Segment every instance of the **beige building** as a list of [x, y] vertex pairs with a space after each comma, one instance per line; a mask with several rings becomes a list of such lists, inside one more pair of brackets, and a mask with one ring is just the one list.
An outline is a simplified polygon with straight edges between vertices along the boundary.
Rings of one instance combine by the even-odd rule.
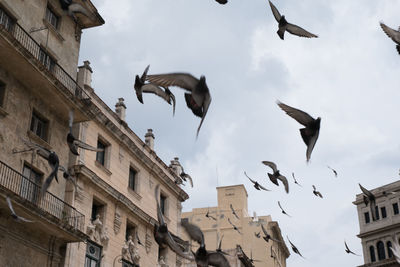
[[358, 236], [361, 240], [364, 258], [364, 265], [361, 267], [390, 266], [400, 266], [395, 260], [390, 249], [394, 241], [400, 242], [400, 215], [399, 210], [400, 202], [399, 198], [400, 192], [400, 181], [399, 181], [370, 190], [376, 196], [376, 211], [377, 217], [374, 222], [370, 213], [370, 207], [365, 205], [363, 201], [363, 194], [358, 194], [353, 204], [357, 206], [360, 229]]
[[[182, 218], [187, 218], [190, 222], [199, 226], [202, 230], [204, 234], [207, 250], [213, 250], [217, 249], [219, 237], [223, 236], [222, 245], [222, 249], [230, 254], [227, 258], [232, 266], [253, 266], [248, 263], [250, 258], [261, 262], [254, 261], [253, 265], [257, 267], [286, 267], [286, 260], [290, 254], [283, 238], [282, 237], [280, 228], [277, 222], [272, 220], [271, 216], [257, 216], [255, 218], [248, 215], [247, 192], [243, 185], [236, 185], [232, 186], [217, 187], [218, 206], [214, 207], [195, 208], [190, 212], [186, 212], [182, 213]], [[271, 240], [267, 243], [262, 237], [263, 233], [261, 229], [261, 223], [273, 238], [279, 240], [279, 243]], [[239, 218], [234, 217], [230, 207], [231, 203]], [[229, 222], [228, 219], [240, 230], [241, 234], [237, 232]], [[193, 250], [197, 249], [198, 245], [192, 242]], [[183, 239], [188, 241], [188, 237], [183, 232]], [[260, 232], [261, 238], [257, 238], [254, 234]], [[196, 266], [191, 263], [186, 266]], [[209, 217], [205, 217], [207, 213]]]
[[[154, 135], [150, 130], [143, 141], [130, 129], [125, 121], [126, 108], [121, 98], [113, 112], [96, 94], [91, 86], [91, 67], [87, 61], [77, 71], [81, 29], [103, 25], [103, 20], [90, 0], [74, 0], [93, 14], [91, 19], [77, 13], [77, 22], [61, 8], [59, 0], [0, 0], [0, 245], [0, 266], [10, 267], [23, 266], [68, 266], [72, 267], [91, 266], [158, 266], [159, 256], [163, 257], [161, 266], [179, 266], [181, 260], [169, 250], [160, 250], [153, 237], [153, 227], [157, 220], [154, 189], [157, 184], [161, 185], [161, 203], [170, 231], [179, 236], [178, 220], [180, 220], [181, 204], [188, 196], [175, 182], [180, 177], [158, 157], [154, 150]], [[62, 173], [58, 173], [59, 182], [53, 181], [43, 199], [39, 197], [42, 183], [51, 171], [47, 160], [27, 148], [22, 139], [28, 140], [57, 153], [61, 164], [77, 177], [77, 187], [63, 178]], [[104, 148], [104, 152], [79, 151], [79, 157], [70, 153], [66, 141], [66, 136], [69, 130], [68, 115], [71, 108], [75, 115], [73, 130], [74, 136], [96, 147]], [[5, 198], [10, 197], [15, 213], [35, 222], [30, 223], [16, 222], [12, 217]], [[138, 245], [137, 235], [143, 245]]]

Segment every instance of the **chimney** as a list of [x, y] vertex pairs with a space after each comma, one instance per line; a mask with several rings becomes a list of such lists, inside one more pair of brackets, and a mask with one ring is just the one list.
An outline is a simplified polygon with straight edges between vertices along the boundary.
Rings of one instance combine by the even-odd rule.
[[124, 98], [118, 98], [118, 101], [115, 106], [115, 111], [119, 117], [122, 121], [125, 121], [126, 115], [126, 105], [124, 103]]
[[155, 137], [154, 136], [153, 131], [152, 129], [148, 129], [147, 133], [145, 135], [145, 141], [146, 145], [148, 145], [153, 151], [154, 149], [154, 141]]
[[84, 65], [78, 67], [77, 82], [80, 87], [84, 88], [87, 86], [91, 88], [91, 83], [92, 79], [91, 76], [93, 72], [91, 67], [90, 66], [90, 62], [86, 60], [85, 62], [84, 60]]
[[171, 163], [169, 167], [176, 173], [179, 177], [182, 172], [182, 168], [178, 157], [175, 157], [174, 160], [171, 160]]

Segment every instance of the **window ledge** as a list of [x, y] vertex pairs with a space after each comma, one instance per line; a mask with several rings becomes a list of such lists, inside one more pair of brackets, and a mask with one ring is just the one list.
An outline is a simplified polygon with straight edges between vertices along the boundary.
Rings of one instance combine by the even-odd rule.
[[32, 131], [28, 130], [27, 134], [29, 138], [33, 139], [35, 142], [49, 150], [52, 150], [52, 148], [49, 143], [38, 136], [34, 133]]
[[45, 19], [43, 19], [44, 26], [45, 25], [48, 29], [48, 30], [54, 33], [58, 39], [62, 42], [65, 40], [56, 28], [52, 25]]
[[95, 161], [95, 165], [109, 176], [113, 175], [111, 174], [113, 173], [109, 170], [99, 162], [96, 160]]
[[4, 117], [8, 115], [8, 113], [4, 108], [0, 106], [0, 116]]
[[128, 188], [128, 192], [133, 195], [136, 199], [141, 200], [142, 198], [137, 192], [129, 187]]

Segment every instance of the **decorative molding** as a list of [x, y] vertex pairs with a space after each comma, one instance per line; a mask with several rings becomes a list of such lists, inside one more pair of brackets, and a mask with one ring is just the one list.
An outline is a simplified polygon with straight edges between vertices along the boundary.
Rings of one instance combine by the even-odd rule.
[[114, 232], [116, 236], [119, 233], [121, 226], [122, 223], [120, 210], [118, 206], [116, 204], [115, 208], [114, 221]]
[[151, 250], [152, 242], [152, 236], [147, 232], [151, 230], [148, 230], [146, 227], [145, 240], [145, 245], [146, 253], [149, 254]]

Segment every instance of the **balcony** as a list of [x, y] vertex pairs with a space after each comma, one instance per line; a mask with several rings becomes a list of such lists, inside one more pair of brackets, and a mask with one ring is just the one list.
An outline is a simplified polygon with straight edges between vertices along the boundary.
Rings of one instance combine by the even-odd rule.
[[[88, 237], [83, 233], [84, 229], [85, 218], [83, 214], [77, 211], [76, 209], [54, 195], [48, 192], [40, 199], [40, 194], [41, 186], [35, 183], [0, 160], [0, 193], [9, 196], [13, 202], [19, 204], [18, 207], [14, 206], [14, 208], [18, 215], [18, 210], [22, 211], [35, 221], [39, 221], [47, 226], [48, 231], [52, 232], [59, 237], [67, 241], [71, 242], [84, 241]], [[23, 206], [25, 208], [20, 208], [19, 206]]]
[[[88, 93], [78, 85], [76, 81], [56, 62], [51, 57], [42, 47], [39, 43], [34, 40], [28, 32], [27, 32], [17, 23], [0, 7], [0, 66], [13, 75], [28, 88], [32, 90], [51, 105], [57, 106], [58, 111], [62, 117], [68, 118], [69, 105], [77, 108], [76, 119], [77, 122], [86, 121], [88, 114], [84, 113], [85, 105], [90, 102], [90, 97]], [[65, 102], [68, 98], [69, 102]]]

